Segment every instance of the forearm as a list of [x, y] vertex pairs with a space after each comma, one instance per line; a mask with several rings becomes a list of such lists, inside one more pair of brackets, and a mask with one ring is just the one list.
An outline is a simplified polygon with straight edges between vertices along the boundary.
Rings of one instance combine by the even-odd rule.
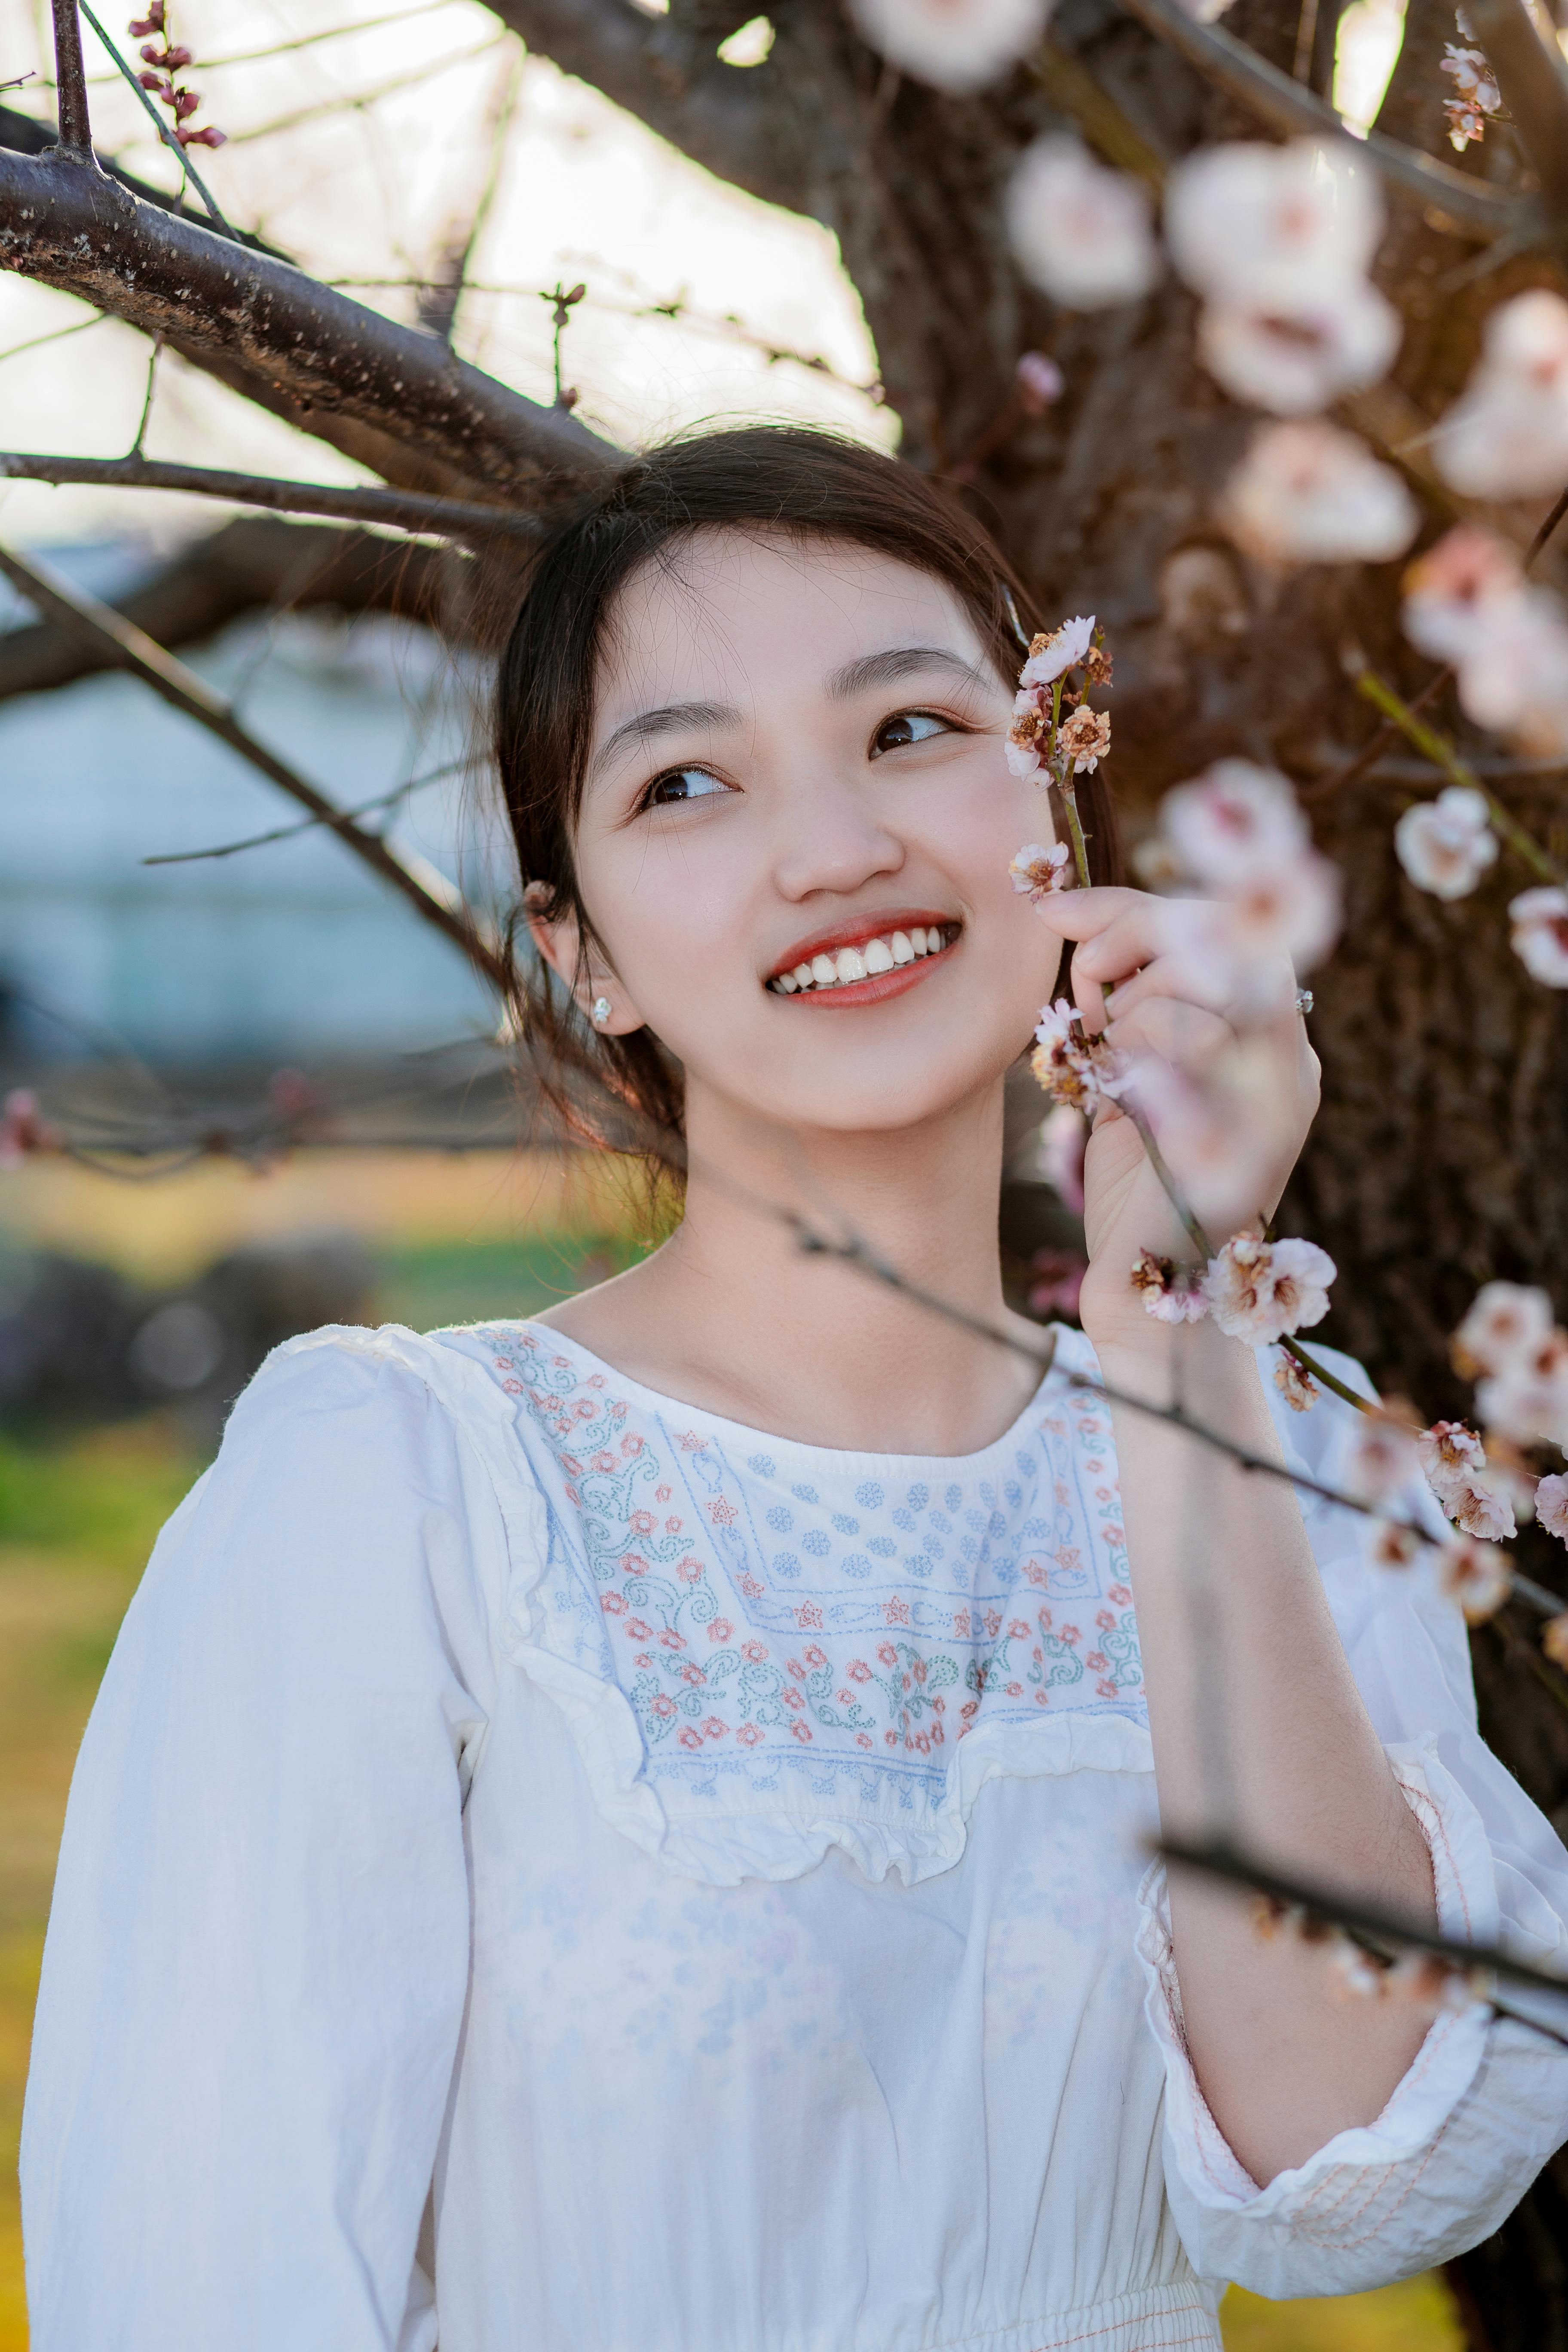
[[[1289, 1486], [1241, 1469], [1221, 1454], [1127, 1407], [1112, 1409], [1163, 1821], [1173, 1835], [1225, 1831], [1236, 1843], [1289, 1874], [1430, 1919], [1435, 1906], [1428, 1852], [1356, 1691]], [[1188, 1880], [1172, 1885], [1173, 1938], [1189, 2046], [1206, 2098], [1242, 2161], [1259, 2180], [1302, 2159], [1336, 2132], [1375, 2116], [1419, 2045], [1426, 2018], [1402, 2004], [1348, 1999], [1321, 1948], [1258, 1936], [1247, 1902]], [[1101, 1347], [1101, 1363], [1110, 1384], [1160, 1402], [1170, 1400], [1176, 1347], [1186, 1409], [1264, 1456], [1279, 1453], [1253, 1354], [1206, 1324]]]

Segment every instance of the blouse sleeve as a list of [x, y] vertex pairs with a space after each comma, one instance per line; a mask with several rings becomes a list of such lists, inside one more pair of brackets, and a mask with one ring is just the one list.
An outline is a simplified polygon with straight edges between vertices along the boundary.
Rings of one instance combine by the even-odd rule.
[[493, 1701], [485, 1565], [504, 1543], [497, 1503], [459, 1429], [384, 1334], [323, 1332], [276, 1352], [235, 1409], [217, 1459], [166, 1527], [123, 1625], [86, 1734], [73, 1781], [44, 1961], [23, 2142], [24, 2220], [34, 2352], [272, 2352], [282, 2344], [353, 2352], [428, 2352], [436, 2336], [432, 2290], [417, 2251], [457, 2053], [467, 1981], [469, 1910], [460, 1811]]
[[[1172, 2211], [1195, 2270], [1271, 2297], [1347, 2294], [1410, 2275], [1465, 2251], [1496, 2229], [1568, 2132], [1568, 2048], [1476, 2002], [1439, 2015], [1382, 2113], [1371, 2125], [1340, 2133], [1305, 2162], [1259, 2189], [1230, 2148], [1206, 2105], [1186, 2053], [1163, 1870], [1145, 1878], [1139, 1946], [1148, 1984], [1147, 2014], [1166, 2065], [1164, 2164]], [[1568, 1973], [1568, 1854], [1542, 1816], [1479, 1735], [1463, 1615], [1419, 1569], [1394, 1572], [1364, 1565], [1360, 1516], [1304, 1496], [1303, 1518], [1354, 1676], [1431, 1853], [1441, 1928], [1447, 1937], [1501, 1945], [1524, 1962]], [[1324, 1393], [1304, 1417], [1275, 1408], [1289, 1465], [1332, 1485], [1342, 1476], [1354, 1410]], [[1332, 1349], [1314, 1350], [1362, 1393], [1373, 1393], [1360, 1367]], [[1568, 1999], [1541, 2001], [1560, 2033], [1568, 2032]]]

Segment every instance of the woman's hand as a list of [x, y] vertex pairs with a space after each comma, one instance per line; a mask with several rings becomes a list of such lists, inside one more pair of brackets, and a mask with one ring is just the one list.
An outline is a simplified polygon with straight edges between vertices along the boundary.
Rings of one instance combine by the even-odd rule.
[[[1319, 1100], [1319, 1066], [1296, 1004], [1296, 976], [1284, 958], [1236, 973], [1218, 957], [1195, 951], [1198, 928], [1207, 918], [1198, 902], [1165, 899], [1127, 888], [1096, 887], [1051, 894], [1037, 904], [1040, 916], [1073, 950], [1068, 985], [1088, 1030], [1103, 1031], [1110, 1044], [1129, 1059], [1150, 1057], [1202, 1090], [1226, 1079], [1236, 1129], [1236, 1160], [1258, 1192], [1239, 1202], [1210, 1237], [1216, 1247], [1233, 1231], [1272, 1213], [1310, 1127]], [[1198, 1255], [1160, 1181], [1131, 1118], [1107, 1105], [1096, 1116], [1085, 1162], [1085, 1225], [1090, 1265], [1080, 1299], [1084, 1327], [1099, 1348], [1159, 1345], [1162, 1328], [1146, 1314], [1129, 1277], [1140, 1250], [1189, 1263]], [[1234, 992], [1244, 976], [1245, 1000]]]

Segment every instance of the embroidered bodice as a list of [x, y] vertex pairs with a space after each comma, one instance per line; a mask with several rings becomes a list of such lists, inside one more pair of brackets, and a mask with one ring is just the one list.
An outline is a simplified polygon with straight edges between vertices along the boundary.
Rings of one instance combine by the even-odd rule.
[[[952, 1460], [844, 1454], [765, 1436], [640, 1387], [542, 1326], [496, 1324], [446, 1334], [329, 1329], [279, 1349], [236, 1408], [218, 1458], [166, 1528], [116, 1645], [74, 1779], [37, 2013], [22, 2157], [33, 2352], [1134, 2352], [1219, 2343], [1214, 2310], [1227, 2277], [1273, 2294], [1347, 2291], [1438, 2262], [1487, 2233], [1568, 2128], [1568, 2055], [1473, 2004], [1440, 2017], [1382, 2116], [1259, 2189], [1216, 2129], [1186, 2057], [1161, 1874], [1148, 1864], [1154, 1776], [1111, 1436], [1081, 1335], [1061, 1332], [1057, 1362], [1015, 1427], [981, 1453]], [[1463, 1623], [1428, 1581], [1369, 1570], [1351, 1516], [1310, 1501], [1302, 1514], [1352, 1670], [1430, 1849], [1443, 1926], [1549, 1961], [1568, 1952], [1568, 1854], [1476, 1735]], [[1300, 1422], [1276, 1412], [1288, 1460], [1331, 1482], [1352, 1416], [1328, 1396]]]

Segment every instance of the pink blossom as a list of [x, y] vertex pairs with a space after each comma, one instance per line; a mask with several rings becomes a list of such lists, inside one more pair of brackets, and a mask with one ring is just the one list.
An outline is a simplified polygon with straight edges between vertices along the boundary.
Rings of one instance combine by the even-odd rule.
[[1273, 1372], [1274, 1383], [1289, 1407], [1298, 1413], [1310, 1411], [1318, 1400], [1321, 1391], [1310, 1375], [1294, 1357], [1281, 1350], [1276, 1359]]
[[1120, 1056], [1102, 1040], [1085, 1032], [1076, 1010], [1063, 998], [1053, 1006], [1043, 1007], [1035, 1034], [1037, 1042], [1031, 1059], [1031, 1069], [1041, 1087], [1058, 1103], [1079, 1109], [1103, 1097], [1114, 1098], [1123, 1089], [1128, 1075]]
[[1258, 434], [1225, 488], [1222, 513], [1230, 535], [1244, 551], [1268, 564], [1387, 561], [1404, 552], [1417, 531], [1418, 510], [1398, 473], [1375, 459], [1361, 440], [1321, 421], [1272, 425]]
[[1477, 1391], [1477, 1409], [1487, 1427], [1521, 1444], [1545, 1440], [1568, 1447], [1568, 1333], [1553, 1328], [1536, 1348], [1509, 1365], [1500, 1374], [1483, 1380]]
[[1400, 314], [1370, 283], [1356, 281], [1286, 310], [1250, 310], [1213, 304], [1200, 315], [1196, 348], [1205, 365], [1231, 397], [1285, 417], [1300, 417], [1318, 411], [1340, 396], [1376, 383], [1387, 371], [1398, 351], [1402, 331]]
[[1255, 1345], [1272, 1342], [1322, 1319], [1329, 1308], [1329, 1289], [1337, 1271], [1327, 1253], [1307, 1240], [1289, 1238], [1268, 1243], [1256, 1233], [1244, 1232], [1232, 1236], [1211, 1263], [1205, 1276], [1205, 1291], [1215, 1321], [1223, 1333]]
[[1456, 1361], [1468, 1377], [1480, 1371], [1495, 1375], [1510, 1371], [1529, 1359], [1552, 1333], [1553, 1320], [1550, 1297], [1543, 1289], [1495, 1279], [1483, 1286], [1452, 1339]]
[[1010, 242], [1025, 276], [1065, 309], [1089, 310], [1137, 299], [1152, 289], [1163, 268], [1152, 225], [1150, 198], [1140, 182], [1097, 162], [1077, 137], [1057, 132], [1041, 137], [1024, 153], [1007, 191], [1005, 215]]
[[1513, 1580], [1510, 1555], [1494, 1543], [1462, 1534], [1450, 1538], [1437, 1552], [1436, 1575], [1439, 1587], [1447, 1596], [1459, 1601], [1468, 1623], [1479, 1624], [1491, 1617], [1507, 1599]]
[[1005, 751], [1009, 772], [1023, 781], [1031, 781], [1043, 773], [1051, 725], [1050, 695], [1045, 688], [1023, 686], [1016, 694]]
[[1414, 562], [1405, 574], [1404, 629], [1412, 645], [1436, 660], [1458, 663], [1472, 657], [1500, 625], [1508, 626], [1524, 586], [1524, 575], [1516, 552], [1496, 535], [1470, 523], [1454, 528]]
[[1176, 1266], [1171, 1259], [1159, 1256], [1144, 1248], [1134, 1261], [1131, 1272], [1131, 1286], [1142, 1301], [1146, 1312], [1155, 1319], [1173, 1325], [1199, 1320], [1208, 1312], [1203, 1287], [1205, 1268], [1195, 1265]]
[[1096, 616], [1079, 616], [1067, 620], [1053, 633], [1039, 633], [1033, 638], [1020, 677], [1021, 688], [1047, 688], [1084, 661], [1092, 645]]
[[1393, 1520], [1373, 1519], [1368, 1526], [1365, 1556], [1372, 1566], [1390, 1570], [1408, 1569], [1426, 1547], [1415, 1528]]
[[1312, 969], [1331, 951], [1342, 925], [1342, 892], [1339, 868], [1314, 850], [1271, 869], [1257, 871], [1231, 886], [1223, 896], [1195, 905], [1184, 952], [1194, 978], [1238, 1005], [1267, 1013], [1294, 984], [1294, 973]]
[[1568, 1475], [1554, 1474], [1540, 1480], [1535, 1491], [1535, 1511], [1538, 1523], [1547, 1532], [1568, 1545]]
[[1550, 988], [1568, 988], [1568, 889], [1547, 885], [1521, 893], [1510, 903], [1512, 950], [1533, 978]]
[[1223, 886], [1296, 861], [1309, 844], [1309, 828], [1290, 784], [1280, 773], [1240, 759], [1222, 759], [1194, 779], [1165, 793], [1160, 810], [1161, 828], [1178, 867], [1198, 884]]
[[1027, 415], [1043, 415], [1061, 396], [1066, 388], [1065, 379], [1058, 363], [1047, 355], [1031, 350], [1020, 355], [1015, 366], [1015, 379], [1019, 404]]
[[1331, 147], [1303, 138], [1284, 146], [1247, 142], [1201, 148], [1173, 173], [1165, 205], [1166, 236], [1177, 269], [1206, 299], [1245, 310], [1286, 317], [1326, 295], [1341, 294], [1364, 278], [1382, 233], [1383, 209], [1375, 169], [1342, 143]]
[[1455, 97], [1444, 103], [1451, 144], [1461, 152], [1471, 142], [1479, 142], [1484, 136], [1486, 119], [1503, 115], [1501, 94], [1488, 59], [1481, 50], [1446, 43], [1438, 69], [1455, 82]]
[[1568, 474], [1568, 301], [1539, 287], [1499, 304], [1487, 320], [1481, 358], [1461, 398], [1446, 413], [1433, 443], [1433, 458], [1445, 481], [1466, 496], [1493, 500], [1555, 491]]
[[1394, 828], [1394, 850], [1408, 878], [1419, 887], [1447, 901], [1468, 896], [1497, 858], [1499, 848], [1485, 795], [1477, 789], [1452, 783], [1432, 801], [1415, 804], [1404, 812]]
[[1070, 887], [1072, 879], [1071, 853], [1067, 843], [1056, 843], [1048, 846], [1031, 843], [1019, 849], [1010, 863], [1009, 873], [1015, 893], [1027, 896], [1036, 905], [1047, 895]]
[[1058, 735], [1058, 749], [1062, 756], [1070, 761], [1073, 772], [1093, 772], [1110, 748], [1110, 721], [1109, 716], [1083, 704], [1062, 723]]
[[851, 12], [862, 38], [893, 66], [941, 89], [960, 92], [976, 89], [999, 77], [1041, 37], [1049, 0], [850, 0]]

